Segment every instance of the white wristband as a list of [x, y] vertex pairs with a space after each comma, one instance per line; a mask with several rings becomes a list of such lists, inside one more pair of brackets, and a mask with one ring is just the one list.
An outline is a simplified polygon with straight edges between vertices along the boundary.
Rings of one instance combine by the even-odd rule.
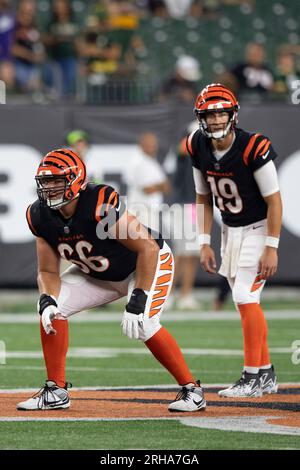
[[205, 244], [210, 245], [211, 243], [211, 236], [208, 234], [200, 234], [199, 237], [199, 242], [200, 246], [204, 245]]
[[266, 237], [265, 246], [273, 247], [274, 248], [278, 248], [279, 244], [279, 238], [275, 237], [268, 236]]

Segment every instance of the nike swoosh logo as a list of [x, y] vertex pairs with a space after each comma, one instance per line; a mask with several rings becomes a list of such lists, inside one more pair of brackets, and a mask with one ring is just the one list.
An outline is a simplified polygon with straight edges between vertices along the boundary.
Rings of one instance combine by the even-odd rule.
[[263, 157], [261, 158], [266, 159], [270, 151], [270, 150], [264, 155], [261, 156]]
[[262, 225], [258, 226], [253, 226], [253, 228], [254, 230], [259, 228], [264, 226]]
[[196, 406], [199, 406], [202, 402], [203, 400], [198, 401], [198, 402], [194, 400], [193, 401]]

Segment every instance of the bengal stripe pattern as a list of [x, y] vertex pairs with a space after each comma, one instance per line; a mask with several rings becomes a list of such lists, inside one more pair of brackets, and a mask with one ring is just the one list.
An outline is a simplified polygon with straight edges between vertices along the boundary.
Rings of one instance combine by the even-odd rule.
[[259, 156], [261, 156], [265, 154], [269, 148], [271, 144], [271, 143], [266, 137], [261, 143], [256, 150], [255, 154], [254, 155], [254, 159], [255, 159]]
[[103, 205], [105, 197], [105, 192], [108, 186], [107, 185], [105, 186], [99, 190], [97, 204], [96, 203], [95, 217], [98, 222], [101, 220], [101, 209]]
[[265, 280], [262, 276], [260, 272], [256, 277], [254, 282], [251, 288], [251, 292], [254, 292], [260, 288], [261, 288], [265, 281]]
[[188, 151], [191, 156], [193, 155], [192, 142], [194, 136], [197, 131], [196, 129], [195, 131], [194, 131], [187, 137], [186, 142], [186, 147]]
[[216, 104], [220, 103], [224, 109], [233, 108], [238, 109], [238, 103], [236, 98], [233, 92], [228, 88], [220, 84], [210, 84], [201, 91], [196, 100], [195, 106], [195, 110], [199, 112], [208, 110], [208, 104]]
[[252, 150], [254, 147], [254, 145], [258, 138], [261, 134], [259, 134], [257, 133], [251, 137], [247, 146], [244, 152], [243, 156], [243, 160], [246, 166], [247, 165], [249, 164], [249, 160], [250, 154]]
[[33, 233], [37, 236], [37, 233], [32, 223], [32, 221], [30, 212], [31, 208], [31, 204], [27, 209], [26, 213], [26, 217], [28, 224], [30, 227]]
[[174, 265], [172, 253], [171, 252], [160, 255], [160, 266], [159, 268], [160, 272], [166, 272], [158, 276], [154, 290], [155, 290], [155, 294], [153, 295], [149, 313], [149, 319], [160, 312], [166, 300], [171, 283], [173, 275]]

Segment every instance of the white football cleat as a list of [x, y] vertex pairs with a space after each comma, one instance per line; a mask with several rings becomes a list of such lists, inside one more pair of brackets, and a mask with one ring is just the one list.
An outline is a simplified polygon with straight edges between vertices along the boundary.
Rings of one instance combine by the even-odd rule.
[[238, 398], [254, 398], [261, 397], [263, 393], [262, 392], [259, 374], [251, 374], [244, 371], [241, 378], [234, 384], [228, 388], [218, 392], [219, 397]]
[[182, 388], [177, 395], [175, 401], [170, 404], [168, 408], [169, 412], [191, 412], [203, 410], [204, 411], [206, 407], [206, 402], [204, 396], [203, 390], [201, 386], [199, 381], [197, 381], [197, 387], [193, 384], [189, 384], [182, 387]]
[[276, 394], [278, 390], [278, 384], [273, 365], [268, 369], [260, 369], [259, 372], [260, 383], [263, 394]]
[[39, 410], [44, 410], [65, 409], [70, 407], [70, 401], [68, 392], [66, 388], [62, 388], [57, 386], [55, 382], [47, 380], [45, 386], [38, 392], [26, 401], [17, 404], [17, 409], [20, 410], [32, 411]]

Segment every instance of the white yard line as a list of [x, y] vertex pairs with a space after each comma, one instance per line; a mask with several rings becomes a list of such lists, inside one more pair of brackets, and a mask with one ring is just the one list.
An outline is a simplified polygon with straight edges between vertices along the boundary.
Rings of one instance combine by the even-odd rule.
[[[140, 347], [136, 348], [92, 348], [88, 347], [84, 348], [70, 348], [68, 352], [68, 358], [106, 358], [117, 357], [120, 355], [149, 355], [151, 354], [147, 348]], [[182, 348], [182, 352], [186, 355], [204, 356], [208, 355], [213, 356], [243, 356], [244, 352], [238, 349], [196, 348]], [[44, 357], [42, 351], [31, 350], [27, 351], [12, 351], [6, 350], [6, 358], [31, 359], [40, 359]], [[291, 348], [278, 347], [276, 348], [270, 348], [270, 353], [281, 354], [291, 354], [295, 351]]]
[[[179, 311], [175, 312], [163, 312], [162, 321], [221, 321], [241, 320], [237, 311], [220, 312], [210, 311], [188, 312]], [[96, 313], [89, 312], [87, 313], [83, 312], [70, 317], [70, 321], [77, 323], [108, 323], [121, 322], [122, 316], [122, 312]], [[26, 323], [37, 323], [39, 319], [37, 314], [25, 313], [0, 313], [0, 323], [19, 323], [17, 324]], [[270, 320], [283, 320], [300, 319], [300, 310], [282, 310], [278, 311], [274, 311], [266, 312], [266, 318]]]
[[[176, 384], [153, 384], [154, 385], [120, 386], [96, 386], [74, 387], [70, 390], [75, 391], [116, 391], [123, 390], [144, 391], [156, 389], [159, 390], [172, 389], [177, 390], [179, 386]], [[36, 388], [27, 388], [5, 389], [0, 388], [0, 394], [19, 393], [32, 393], [36, 392]], [[228, 387], [231, 383], [207, 383], [203, 386], [204, 390], [207, 388], [213, 388]], [[280, 383], [280, 387], [284, 388], [291, 387], [300, 387], [300, 382], [286, 382], [284, 383]]]

